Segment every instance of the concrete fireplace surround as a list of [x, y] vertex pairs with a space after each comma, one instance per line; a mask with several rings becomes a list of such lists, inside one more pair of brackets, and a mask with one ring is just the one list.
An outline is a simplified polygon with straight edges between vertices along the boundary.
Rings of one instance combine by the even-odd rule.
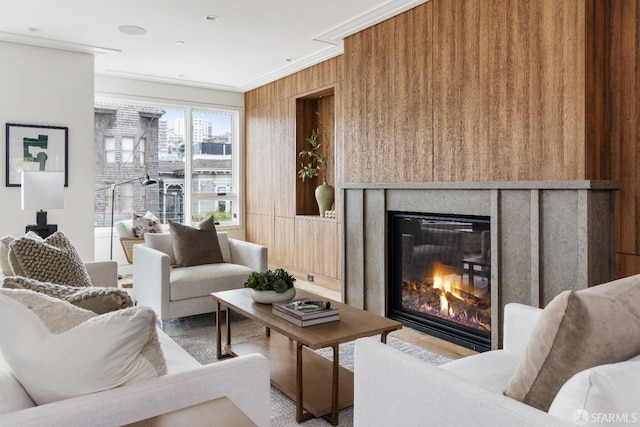
[[614, 250], [615, 191], [620, 187], [616, 181], [521, 181], [515, 182], [465, 182], [388, 184], [384, 183], [339, 185], [342, 203], [342, 289], [344, 302], [379, 314], [386, 315], [387, 249], [387, 211], [395, 211], [489, 216], [491, 221], [492, 349], [501, 347], [501, 327], [504, 304], [517, 302], [542, 308], [563, 290], [577, 290], [613, 280], [615, 275]]

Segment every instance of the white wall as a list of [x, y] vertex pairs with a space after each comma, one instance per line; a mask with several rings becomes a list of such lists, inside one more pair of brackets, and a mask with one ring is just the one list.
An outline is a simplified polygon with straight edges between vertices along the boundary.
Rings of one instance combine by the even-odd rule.
[[[95, 99], [111, 99], [116, 100], [144, 102], [149, 104], [198, 106], [209, 107], [232, 107], [241, 109], [240, 120], [240, 144], [244, 147], [244, 94], [242, 93], [146, 81], [97, 75], [95, 79]], [[95, 260], [109, 259], [109, 252], [110, 234], [108, 229], [96, 230], [95, 237]], [[120, 274], [131, 274], [132, 268], [128, 265], [116, 232], [114, 236], [113, 252], [114, 260], [118, 261]], [[231, 238], [245, 239], [244, 223], [241, 229], [234, 228], [226, 230]], [[240, 171], [241, 177], [245, 173], [242, 165]], [[245, 187], [242, 179], [240, 187]], [[241, 155], [244, 151], [242, 146]]]
[[0, 235], [24, 236], [25, 225], [35, 223], [36, 216], [35, 211], [21, 211], [20, 187], [5, 187], [6, 165], [6, 140], [5, 123], [13, 123], [69, 127], [68, 175], [70, 184], [65, 190], [65, 209], [48, 211], [48, 222], [57, 225], [71, 240], [83, 259], [92, 260], [94, 256], [93, 221], [93, 204], [94, 62], [93, 55], [25, 45], [0, 41], [0, 56], [2, 63], [0, 68], [0, 142], [3, 158], [0, 164], [0, 198], [2, 205], [0, 212]]

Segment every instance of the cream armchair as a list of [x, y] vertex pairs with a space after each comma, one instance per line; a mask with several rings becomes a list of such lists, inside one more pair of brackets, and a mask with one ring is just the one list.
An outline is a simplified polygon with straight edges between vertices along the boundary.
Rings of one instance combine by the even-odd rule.
[[219, 291], [242, 288], [245, 281], [253, 271], [263, 272], [267, 270], [267, 248], [254, 243], [228, 238], [227, 232], [217, 232], [224, 263], [209, 264], [184, 267], [173, 267], [175, 260], [170, 233], [155, 234], [151, 233], [145, 234], [145, 244], [133, 245], [134, 260], [133, 265], [133, 295], [139, 305], [149, 306], [157, 313], [160, 323], [166, 320], [182, 317], [212, 312], [216, 310], [215, 304], [210, 297], [210, 293]]

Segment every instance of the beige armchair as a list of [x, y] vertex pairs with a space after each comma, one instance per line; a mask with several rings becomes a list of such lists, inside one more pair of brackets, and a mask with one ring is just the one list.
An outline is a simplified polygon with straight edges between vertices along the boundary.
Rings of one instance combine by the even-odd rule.
[[213, 292], [242, 288], [245, 281], [253, 271], [263, 272], [267, 270], [267, 248], [254, 243], [228, 238], [227, 232], [217, 232], [224, 262], [186, 267], [174, 267], [175, 259], [171, 234], [167, 233], [154, 234], [150, 233], [145, 234], [145, 244], [133, 245], [134, 260], [133, 265], [133, 295], [139, 305], [149, 306], [157, 313], [160, 323], [166, 320], [182, 317], [212, 312], [216, 311], [216, 306], [209, 294]]

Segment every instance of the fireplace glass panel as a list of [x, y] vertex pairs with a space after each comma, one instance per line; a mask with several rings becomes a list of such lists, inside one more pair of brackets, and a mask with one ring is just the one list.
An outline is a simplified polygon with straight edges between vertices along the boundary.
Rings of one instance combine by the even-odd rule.
[[491, 234], [489, 217], [448, 215], [424, 213], [389, 212], [389, 252], [390, 276], [388, 281], [389, 309], [388, 316], [423, 331], [467, 347], [481, 351], [490, 349], [491, 325]]

